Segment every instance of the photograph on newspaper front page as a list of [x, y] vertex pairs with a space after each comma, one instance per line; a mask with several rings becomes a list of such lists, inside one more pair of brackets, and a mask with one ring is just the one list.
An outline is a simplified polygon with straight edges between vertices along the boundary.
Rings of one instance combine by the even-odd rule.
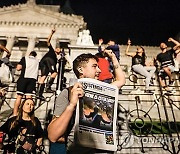
[[116, 151], [117, 147], [116, 138], [116, 128], [117, 112], [118, 94], [118, 90], [116, 86], [99, 81], [94, 79], [84, 78], [83, 79], [79, 79], [78, 82], [82, 83], [85, 94], [84, 95], [79, 101], [77, 107], [75, 127], [75, 133], [76, 131], [75, 140], [81, 145], [87, 147], [106, 150]]

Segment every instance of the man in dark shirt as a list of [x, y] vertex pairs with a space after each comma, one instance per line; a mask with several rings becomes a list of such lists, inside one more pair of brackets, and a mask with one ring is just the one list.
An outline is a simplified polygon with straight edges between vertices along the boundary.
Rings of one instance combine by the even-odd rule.
[[[170, 85], [173, 84], [173, 80], [174, 81], [172, 77], [172, 72], [174, 72], [174, 62], [173, 57], [174, 51], [173, 49], [167, 50], [167, 45], [165, 43], [161, 43], [160, 46], [160, 48], [162, 52], [157, 55], [157, 61], [160, 62], [161, 66], [161, 70], [162, 70], [166, 73], [169, 78], [169, 83]], [[165, 88], [166, 90], [167, 86], [168, 85], [166, 85], [162, 76], [160, 76], [160, 82], [161, 86]]]
[[50, 78], [46, 85], [46, 91], [49, 92], [54, 92], [51, 89], [51, 85], [53, 84], [54, 80], [55, 79], [57, 75], [57, 71], [56, 66], [58, 59], [57, 60], [57, 55], [60, 55], [61, 51], [60, 47], [56, 47], [55, 50], [53, 48], [50, 42], [53, 34], [55, 33], [55, 29], [52, 29], [51, 33], [48, 38], [47, 41], [47, 43], [49, 50], [43, 57], [40, 62], [41, 76], [41, 77], [39, 81], [39, 85], [37, 94], [39, 98], [44, 100], [43, 94], [42, 96], [45, 87], [45, 83], [44, 82], [47, 77], [49, 73], [51, 73]]

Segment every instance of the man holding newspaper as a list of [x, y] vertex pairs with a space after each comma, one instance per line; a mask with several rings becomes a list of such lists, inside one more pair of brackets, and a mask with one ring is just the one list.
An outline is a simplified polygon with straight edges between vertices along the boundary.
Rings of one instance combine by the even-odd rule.
[[[61, 145], [61, 150], [62, 153], [66, 153], [66, 149], [65, 147], [68, 135], [70, 131], [74, 124], [73, 119], [75, 119], [74, 111], [75, 111], [77, 103], [80, 97], [83, 97], [84, 93], [82, 84], [77, 82], [74, 85], [71, 89], [64, 89], [61, 93], [56, 100], [55, 108], [54, 113], [54, 117], [48, 127], [48, 136], [51, 142], [55, 142], [59, 145]], [[73, 62], [73, 70], [78, 79], [85, 78], [99, 79], [98, 78], [99, 74], [101, 71], [98, 66], [98, 61], [97, 57], [91, 54], [80, 54]], [[112, 60], [114, 68], [115, 76], [114, 75], [114, 80], [111, 84], [116, 86], [120, 89], [125, 83], [125, 76], [114, 53], [110, 50], [106, 50], [105, 52], [107, 53]], [[56, 153], [56, 151], [57, 145], [56, 148], [51, 147], [50, 149], [50, 153]]]

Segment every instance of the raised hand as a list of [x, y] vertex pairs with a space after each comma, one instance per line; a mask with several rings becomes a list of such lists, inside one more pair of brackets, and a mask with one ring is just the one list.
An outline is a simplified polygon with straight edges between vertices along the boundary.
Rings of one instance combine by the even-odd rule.
[[128, 39], [127, 45], [131, 45], [131, 41], [132, 40]]
[[174, 39], [170, 37], [168, 40], [168, 42], [170, 42], [174, 40]]
[[103, 52], [107, 53], [110, 58], [112, 58], [114, 55], [115, 57], [115, 55], [112, 50], [106, 50]]
[[100, 40], [99, 38], [99, 45], [102, 45], [103, 41], [102, 37]]
[[52, 30], [52, 34], [56, 32], [55, 26]]

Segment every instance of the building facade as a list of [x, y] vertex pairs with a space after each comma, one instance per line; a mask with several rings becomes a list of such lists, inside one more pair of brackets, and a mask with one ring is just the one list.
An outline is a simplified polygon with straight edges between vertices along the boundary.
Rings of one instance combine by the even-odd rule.
[[0, 43], [8, 48], [12, 53], [11, 57], [11, 61], [18, 61], [21, 57], [29, 54], [33, 50], [38, 51], [38, 58], [42, 57], [45, 52], [47, 51], [47, 47], [46, 42], [47, 38], [51, 32], [51, 30], [54, 26], [56, 28], [56, 32], [53, 36], [51, 41], [54, 48], [58, 42], [64, 42], [71, 45], [75, 45], [77, 41], [79, 31], [86, 29], [86, 24], [82, 16], [72, 15], [67, 15], [58, 12], [60, 6], [49, 6], [37, 5], [34, 0], [29, 0], [24, 4], [13, 5], [6, 7], [0, 8]]

